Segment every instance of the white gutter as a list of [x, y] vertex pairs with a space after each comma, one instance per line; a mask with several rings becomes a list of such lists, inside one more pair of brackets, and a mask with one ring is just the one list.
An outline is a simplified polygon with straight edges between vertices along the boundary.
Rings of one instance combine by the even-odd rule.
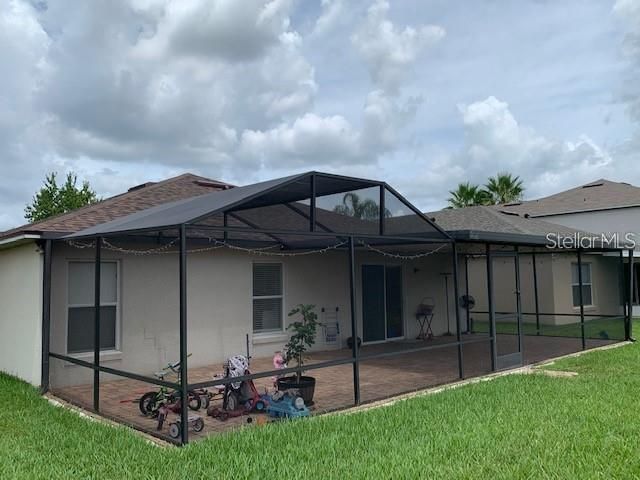
[[21, 243], [27, 241], [40, 239], [42, 235], [28, 234], [22, 234], [15, 236], [0, 240], [0, 247], [10, 246], [12, 244], [17, 243]]

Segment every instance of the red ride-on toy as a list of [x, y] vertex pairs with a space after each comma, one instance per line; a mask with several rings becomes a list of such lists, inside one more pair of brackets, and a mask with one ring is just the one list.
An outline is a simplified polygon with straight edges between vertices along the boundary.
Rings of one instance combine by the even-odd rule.
[[[228, 383], [224, 385], [222, 409], [212, 406], [207, 410], [208, 414], [223, 421], [230, 417], [234, 417], [249, 413], [253, 411], [262, 411], [266, 410], [266, 403], [263, 397], [258, 392], [252, 380], [241, 381]], [[250, 374], [248, 359], [242, 355], [236, 355], [228, 358], [224, 365], [225, 378], [234, 378]]]

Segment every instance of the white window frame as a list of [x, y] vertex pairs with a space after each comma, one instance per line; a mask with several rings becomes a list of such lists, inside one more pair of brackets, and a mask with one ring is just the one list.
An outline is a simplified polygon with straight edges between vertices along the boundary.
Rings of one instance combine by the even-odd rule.
[[[252, 323], [252, 331], [254, 337], [268, 337], [283, 334], [286, 330], [284, 318], [285, 314], [285, 270], [283, 262], [273, 261], [254, 261], [251, 265], [251, 309], [252, 315], [251, 319]], [[281, 299], [282, 303], [280, 323], [281, 327], [277, 330], [259, 331], [254, 331], [253, 318], [254, 301], [257, 299], [277, 299]], [[282, 281], [281, 289], [282, 295], [262, 296], [253, 296], [255, 276], [254, 275], [254, 269], [255, 265], [274, 265], [280, 265], [281, 271], [281, 283]]]
[[[593, 270], [591, 262], [582, 262], [582, 267], [588, 267], [589, 271], [590, 282], [585, 282], [583, 277], [582, 286], [590, 286], [591, 296], [591, 303], [582, 305], [585, 308], [591, 308], [595, 306], [594, 298], [593, 275]], [[573, 281], [573, 267], [578, 268], [578, 262], [571, 262], [571, 284], [572, 300], [572, 304], [574, 309], [579, 309], [581, 305], [575, 305], [573, 297], [573, 287], [579, 287], [579, 281], [575, 283]]]
[[[121, 314], [120, 301], [121, 297], [120, 286], [120, 261], [107, 259], [101, 261], [102, 264], [107, 263], [112, 263], [116, 264], [116, 302], [103, 302], [101, 298], [101, 307], [116, 307], [116, 314], [115, 325], [116, 329], [115, 336], [115, 348], [100, 351], [100, 356], [108, 356], [115, 353], [121, 354]], [[95, 307], [95, 303], [85, 304], [69, 304], [70, 273], [70, 265], [74, 263], [86, 263], [95, 264], [95, 261], [84, 259], [71, 259], [67, 261], [67, 277], [65, 306], [66, 304], [65, 315], [64, 350], [68, 356], [77, 358], [88, 357], [93, 357], [94, 351], [84, 352], [78, 352], [70, 353], [68, 350], [68, 333], [69, 311], [72, 308], [80, 308]]]

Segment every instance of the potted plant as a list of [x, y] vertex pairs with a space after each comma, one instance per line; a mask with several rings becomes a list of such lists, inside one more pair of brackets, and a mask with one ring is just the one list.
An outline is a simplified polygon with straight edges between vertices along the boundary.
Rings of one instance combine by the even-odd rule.
[[[288, 342], [285, 346], [285, 358], [288, 363], [294, 360], [298, 367], [304, 366], [304, 356], [308, 349], [314, 345], [317, 328], [319, 324], [317, 315], [314, 310], [316, 305], [310, 305], [298, 304], [289, 314], [289, 316], [300, 315], [301, 319], [290, 324], [286, 329], [293, 332]], [[298, 389], [306, 405], [312, 405], [315, 386], [315, 378], [302, 375], [302, 371], [298, 371], [295, 375], [278, 379], [278, 390]]]

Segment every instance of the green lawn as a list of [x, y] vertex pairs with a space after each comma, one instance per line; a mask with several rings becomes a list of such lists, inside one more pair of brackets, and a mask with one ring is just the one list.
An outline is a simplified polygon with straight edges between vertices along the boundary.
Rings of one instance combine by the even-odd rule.
[[638, 408], [640, 345], [635, 344], [558, 362], [552, 368], [579, 372], [575, 378], [553, 378], [542, 375], [512, 375], [357, 414], [322, 417], [258, 427], [247, 427], [244, 431], [222, 435], [181, 448], [158, 448], [124, 428], [114, 428], [86, 420], [69, 411], [51, 406], [35, 390], [14, 379], [0, 374], [0, 479], [27, 478], [163, 478], [255, 478], [260, 479], [337, 478], [640, 478], [640, 412]]
[[[624, 331], [624, 317], [596, 318], [592, 318], [585, 319], [585, 334], [586, 338], [595, 339], [617, 339], [621, 340], [625, 338]], [[551, 336], [572, 337], [581, 338], [581, 327], [579, 319], [573, 319], [574, 323], [563, 325], [547, 325], [541, 324], [540, 329], [540, 335]], [[517, 325], [513, 322], [496, 322], [496, 327], [497, 333], [506, 334], [513, 334], [517, 332]], [[489, 322], [475, 320], [473, 323], [474, 332], [483, 333], [488, 333], [489, 329]], [[523, 324], [523, 333], [526, 335], [536, 335], [536, 324], [526, 320]]]

